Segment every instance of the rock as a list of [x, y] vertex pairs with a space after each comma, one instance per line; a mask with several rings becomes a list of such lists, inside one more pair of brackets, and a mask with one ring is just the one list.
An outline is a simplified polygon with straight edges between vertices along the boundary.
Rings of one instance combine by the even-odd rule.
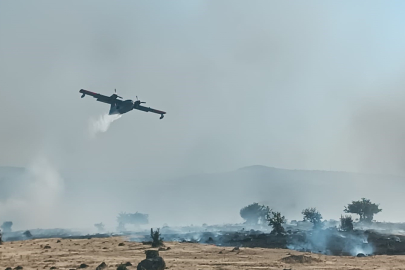
[[22, 266], [18, 266], [13, 269], [15, 270], [20, 270], [24, 268]]
[[145, 251], [146, 257], [146, 259], [152, 258], [156, 258], [159, 257], [159, 251], [155, 250], [147, 250]]
[[53, 270], [58, 269], [54, 266], [49, 269]]
[[239, 249], [239, 247], [235, 247], [232, 251], [232, 252], [240, 250]]
[[88, 266], [88, 265], [83, 263], [78, 267], [81, 268], [87, 268]]
[[52, 248], [48, 245], [44, 246], [44, 249], [48, 249]]
[[126, 244], [122, 243], [119, 243], [118, 246], [124, 246]]
[[358, 257], [366, 257], [366, 255], [362, 253], [358, 253], [357, 256]]
[[155, 250], [146, 250], [145, 252], [146, 256], [146, 259], [140, 262], [137, 267], [137, 270], [163, 270], [167, 267], [166, 266], [165, 262], [162, 257], [159, 256], [159, 251]]
[[131, 266], [133, 265], [129, 262], [127, 262], [126, 261], [125, 266]]
[[10, 267], [8, 267], [4, 270], [12, 270], [12, 268]]
[[127, 270], [126, 266], [123, 264], [121, 264], [117, 266], [117, 270]]
[[103, 262], [95, 269], [98, 270], [102, 270], [108, 267], [107, 266], [105, 263], [105, 262]]
[[137, 269], [138, 270], [163, 270], [167, 267], [166, 266], [165, 262], [162, 257], [156, 257], [154, 258], [149, 258], [142, 261], [138, 264]]
[[61, 243], [61, 240], [57, 240], [56, 244], [57, 243]]

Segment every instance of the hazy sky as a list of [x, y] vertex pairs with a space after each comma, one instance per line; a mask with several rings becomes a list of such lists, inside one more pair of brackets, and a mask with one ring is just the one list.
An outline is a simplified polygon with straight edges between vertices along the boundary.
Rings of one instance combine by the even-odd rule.
[[[405, 161], [405, 53], [405, 2], [401, 1], [203, 1], [0, 1], [0, 165], [29, 166], [37, 156], [45, 157], [59, 170], [100, 170], [112, 173], [114, 169], [132, 171], [147, 178], [232, 170], [244, 166], [256, 164], [286, 168], [376, 172], [403, 174]], [[123, 98], [134, 99], [136, 95], [149, 106], [168, 112], [163, 120], [153, 113], [131, 112], [113, 123], [108, 131], [93, 138], [86, 136], [90, 121], [109, 111], [109, 106], [89, 97], [81, 99], [78, 91], [82, 88], [108, 95], [116, 89]]]
[[[375, 168], [374, 161], [363, 160], [363, 151], [374, 147], [374, 138], [382, 149], [376, 149], [375, 155], [386, 155], [383, 136], [396, 134], [380, 134], [376, 139], [369, 131], [381, 133], [389, 124], [385, 118], [383, 127], [368, 130], [370, 123], [363, 125], [369, 114], [378, 121], [387, 114], [383, 108], [393, 110], [389, 103], [402, 101], [405, 35], [404, 2], [398, 1], [310, 1], [293, 3], [282, 1], [169, 1], [34, 1], [30, 2], [0, 1], [0, 99], [1, 121], [0, 164], [24, 166], [39, 152], [58, 162], [58, 166], [69, 168], [124, 168], [178, 172], [222, 171], [252, 164], [260, 164], [287, 168], [353, 170], [368, 171]], [[130, 113], [113, 123], [109, 131], [90, 141], [85, 135], [89, 120], [108, 111], [108, 106], [91, 98], [81, 99], [78, 91], [82, 88], [110, 95], [115, 87], [124, 98], [140, 97], [148, 106], [167, 111], [166, 119], [160, 121], [157, 115], [138, 112]], [[393, 168], [387, 164], [378, 169], [394, 173], [403, 172], [402, 167]], [[361, 148], [355, 143], [359, 135], [367, 137], [357, 143], [368, 143]], [[401, 120], [402, 114], [400, 103], [395, 120]], [[398, 142], [404, 150], [403, 136], [398, 136]], [[382, 110], [373, 112], [368, 106], [376, 106]], [[395, 133], [395, 125], [389, 129]]]

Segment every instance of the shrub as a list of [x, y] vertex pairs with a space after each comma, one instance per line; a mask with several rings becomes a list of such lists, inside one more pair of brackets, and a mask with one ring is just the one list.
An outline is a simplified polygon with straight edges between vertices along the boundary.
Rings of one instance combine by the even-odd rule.
[[307, 208], [302, 211], [302, 213], [304, 217], [303, 219], [304, 221], [308, 221], [312, 223], [315, 229], [318, 228], [320, 228], [322, 225], [321, 219], [322, 221], [322, 215], [315, 209], [317, 208]]
[[161, 238], [161, 235], [159, 229], [155, 230], [154, 232], [152, 228], [151, 229], [152, 246], [152, 247], [156, 247], [163, 246], [163, 238]]
[[343, 231], [353, 231], [354, 226], [353, 225], [353, 220], [351, 216], [341, 216], [340, 221], [340, 229]]
[[271, 227], [273, 228], [272, 233], [279, 234], [285, 233], [283, 232], [285, 231], [283, 225], [285, 222], [286, 224], [286, 220], [284, 216], [283, 215], [282, 217], [280, 212], [276, 212], [270, 211], [269, 212], [267, 216], [267, 219], [269, 223], [269, 226], [273, 226]]
[[93, 225], [98, 229], [99, 232], [105, 231], [104, 230], [105, 227], [103, 223], [98, 223]]

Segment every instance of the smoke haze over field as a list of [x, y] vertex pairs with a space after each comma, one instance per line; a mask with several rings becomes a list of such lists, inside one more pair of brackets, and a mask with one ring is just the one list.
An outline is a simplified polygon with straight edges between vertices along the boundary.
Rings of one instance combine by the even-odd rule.
[[[39, 154], [48, 162], [48, 167], [55, 182], [38, 182], [38, 190], [47, 190], [57, 198], [64, 197], [63, 212], [75, 211], [83, 220], [88, 212], [95, 211], [97, 217], [120, 210], [165, 212], [161, 205], [150, 208], [144, 205], [147, 200], [145, 183], [172, 185], [169, 179], [192, 174], [230, 171], [244, 166], [258, 164], [291, 169], [349, 171], [405, 175], [404, 97], [405, 36], [404, 1], [355, 1], [315, 1], [293, 4], [282, 1], [198, 1], [92, 1], [34, 1], [21, 3], [14, 1], [0, 1], [0, 166], [29, 167]], [[81, 99], [78, 91], [83, 88], [110, 96], [116, 88], [120, 96], [130, 100], [138, 96], [148, 106], [166, 111], [167, 115], [161, 120], [154, 114], [137, 111], [128, 113], [110, 126], [105, 122], [97, 127], [98, 133], [88, 141], [89, 123], [108, 112], [109, 106], [88, 97]], [[133, 194], [122, 197], [110, 190], [132, 187]], [[389, 195], [376, 195], [372, 199], [383, 204]], [[367, 193], [376, 193], [372, 185], [366, 185]], [[195, 186], [196, 198], [206, 199]], [[178, 206], [182, 201], [180, 195], [172, 198]], [[69, 220], [61, 218], [55, 226]], [[89, 217], [88, 223], [100, 222]], [[87, 196], [85, 190], [96, 190]], [[263, 194], [257, 200], [267, 200]], [[289, 187], [280, 186], [286, 193]], [[43, 195], [35, 188], [37, 196]], [[54, 196], [48, 202], [53, 205]]]
[[62, 219], [60, 212], [61, 203], [64, 192], [64, 181], [62, 177], [47, 159], [41, 156], [36, 156], [29, 165], [25, 173], [18, 176], [22, 179], [18, 180], [19, 187], [12, 191], [14, 193], [6, 198], [3, 197], [0, 206], [0, 214], [2, 222], [9, 217], [17, 226], [17, 228], [22, 228], [21, 224], [35, 228], [38, 226], [53, 227], [60, 226]]

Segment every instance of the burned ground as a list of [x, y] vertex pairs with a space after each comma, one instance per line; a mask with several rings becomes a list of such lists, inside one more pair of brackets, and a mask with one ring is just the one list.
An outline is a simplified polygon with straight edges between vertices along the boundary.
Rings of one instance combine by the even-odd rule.
[[[213, 244], [218, 246], [231, 247], [270, 248], [274, 249], [276, 248], [289, 249], [298, 251], [316, 253], [325, 255], [346, 256], [356, 256], [363, 253], [365, 256], [378, 255], [405, 255], [405, 236], [398, 234], [391, 234], [383, 233], [373, 230], [356, 230], [349, 232], [342, 232], [335, 228], [326, 228], [328, 229], [310, 230], [289, 230], [283, 235], [276, 235], [258, 230], [224, 231], [213, 231], [178, 233], [173, 232], [162, 234], [166, 241], [173, 241], [187, 243]], [[136, 235], [131, 235], [130, 240], [149, 244], [147, 235], [138, 234]]]
[[[318, 254], [306, 253], [284, 249], [251, 248], [243, 247], [233, 251], [233, 247], [225, 247], [213, 245], [192, 243], [165, 242], [166, 246], [171, 248], [165, 251], [160, 251], [160, 255], [165, 261], [168, 268], [173, 270], [180, 269], [290, 269], [402, 269], [405, 259], [400, 256], [372, 256], [363, 258], [340, 256], [329, 256]], [[126, 237], [110, 237], [108, 238], [76, 239], [43, 239], [7, 242], [0, 246], [0, 267], [13, 269], [20, 265], [24, 270], [39, 269], [78, 269], [83, 263], [89, 266], [85, 269], [95, 269], [104, 262], [107, 267], [104, 269], [116, 269], [118, 265], [130, 263], [129, 269], [135, 269], [139, 262], [145, 259], [145, 251], [152, 247], [136, 242], [132, 242]], [[47, 245], [51, 246], [50, 250], [42, 248]], [[124, 241], [124, 246], [117, 245]]]

